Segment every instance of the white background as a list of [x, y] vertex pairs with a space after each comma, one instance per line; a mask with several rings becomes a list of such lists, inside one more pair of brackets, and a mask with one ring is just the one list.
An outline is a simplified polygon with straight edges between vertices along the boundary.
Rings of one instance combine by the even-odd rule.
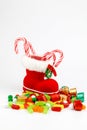
[[87, 110], [80, 112], [72, 111], [72, 107], [65, 110], [59, 113], [49, 112], [47, 115], [35, 113], [31, 115], [27, 113], [27, 112], [23, 110], [17, 111], [12, 110], [7, 108], [7, 96], [10, 94], [18, 94], [22, 92], [22, 82], [25, 75], [25, 69], [21, 63], [21, 57], [23, 54], [22, 45], [19, 45], [19, 55], [16, 55], [14, 51], [14, 42], [17, 37], [26, 37], [32, 44], [37, 53], [42, 54], [46, 52], [46, 51], [50, 51], [57, 48], [62, 50], [64, 54], [64, 58], [62, 62], [57, 69], [58, 75], [57, 80], [60, 86], [66, 85], [71, 88], [76, 87], [78, 92], [85, 92], [85, 100], [84, 104], [87, 104], [87, 60], [86, 56], [87, 44], [87, 0], [13, 0], [0, 0], [0, 62], [0, 119], [0, 128], [9, 130], [23, 130], [29, 129], [34, 130], [39, 129], [37, 130], [56, 129], [68, 129], [66, 130], [73, 129], [87, 129]]

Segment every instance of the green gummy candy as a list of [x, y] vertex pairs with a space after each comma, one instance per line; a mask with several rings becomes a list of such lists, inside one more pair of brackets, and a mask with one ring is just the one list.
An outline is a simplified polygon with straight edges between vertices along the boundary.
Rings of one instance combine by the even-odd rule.
[[46, 114], [48, 113], [49, 107], [48, 106], [44, 106], [44, 110], [43, 113]]
[[35, 98], [34, 96], [32, 99], [33, 102], [36, 102], [37, 100], [36, 96]]
[[49, 100], [52, 98], [47, 94], [45, 94], [46, 99]]
[[13, 103], [11, 100], [9, 103], [8, 101], [8, 106], [11, 107]]
[[27, 109], [29, 113], [33, 113], [33, 108], [32, 110], [33, 106], [34, 105], [32, 105], [27, 108]]
[[33, 113], [33, 110], [29, 108], [30, 109], [27, 109], [29, 113]]
[[71, 99], [71, 102], [73, 102], [77, 99], [76, 98], [74, 95]]
[[17, 106], [18, 105], [21, 105], [25, 103], [25, 102], [16, 101]]
[[11, 101], [13, 101], [13, 96], [12, 95], [8, 95], [8, 102]]
[[43, 106], [46, 106], [46, 102], [42, 101], [37, 101], [36, 100], [35, 105]]
[[51, 107], [55, 104], [51, 101], [46, 102], [49, 103]]
[[29, 97], [30, 95], [31, 94], [27, 93], [23, 96]]

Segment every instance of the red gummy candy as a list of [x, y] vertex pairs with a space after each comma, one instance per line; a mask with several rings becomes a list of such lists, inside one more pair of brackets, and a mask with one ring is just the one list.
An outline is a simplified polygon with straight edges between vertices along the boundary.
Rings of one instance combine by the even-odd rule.
[[66, 103], [64, 102], [61, 103], [65, 106], [63, 107], [66, 108], [70, 105], [69, 104], [67, 101]]
[[61, 111], [61, 107], [52, 107], [51, 110], [53, 111], [60, 112]]
[[25, 103], [24, 102], [24, 107], [26, 110], [29, 106], [29, 104]]
[[81, 111], [83, 109], [83, 105], [81, 101], [82, 100], [75, 100], [73, 104], [74, 110]]
[[21, 109], [20, 108], [20, 106], [15, 104], [12, 104], [11, 108], [17, 110]]
[[56, 101], [60, 100], [60, 95], [58, 94], [52, 94], [51, 97], [51, 101], [55, 102]]
[[39, 94], [41, 95], [37, 96], [37, 100], [40, 101], [47, 101], [47, 100], [44, 94]]

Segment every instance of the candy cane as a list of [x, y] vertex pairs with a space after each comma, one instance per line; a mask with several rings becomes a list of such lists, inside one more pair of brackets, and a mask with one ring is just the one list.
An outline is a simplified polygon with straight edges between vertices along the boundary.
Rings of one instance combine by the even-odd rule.
[[[27, 38], [22, 37], [24, 38], [20, 38], [16, 39], [16, 40], [14, 44], [15, 49], [14, 47], [14, 49], [17, 55], [18, 51], [18, 43], [21, 41], [25, 42], [24, 43], [24, 49], [26, 56], [39, 60], [45, 61], [50, 59], [53, 58], [53, 66], [56, 67], [60, 64], [63, 58], [63, 52], [61, 50], [57, 49], [50, 52], [46, 52], [43, 56], [37, 56], [34, 49], [33, 48], [30, 42], [25, 39]], [[59, 59], [56, 63], [56, 57], [55, 53], [59, 53], [60, 55]], [[30, 53], [31, 51], [31, 55]]]
[[[42, 56], [43, 61], [44, 59], [47, 60], [51, 59], [52, 56], [53, 58], [53, 65], [56, 67], [61, 63], [64, 56], [63, 57], [63, 52], [61, 50], [57, 49], [55, 50], [54, 50], [50, 52], [45, 53], [43, 57]], [[60, 55], [59, 59], [56, 63], [56, 57], [55, 53], [59, 53]]]
[[[26, 56], [30, 56], [30, 52], [31, 51], [32, 54], [35, 55], [35, 51], [32, 46], [31, 43], [26, 40], [26, 38], [22, 37], [24, 38], [17, 38], [15, 41], [14, 45], [14, 49], [17, 55], [18, 53], [18, 44], [20, 41], [24, 42], [24, 49]], [[30, 51], [28, 50], [30, 49]]]

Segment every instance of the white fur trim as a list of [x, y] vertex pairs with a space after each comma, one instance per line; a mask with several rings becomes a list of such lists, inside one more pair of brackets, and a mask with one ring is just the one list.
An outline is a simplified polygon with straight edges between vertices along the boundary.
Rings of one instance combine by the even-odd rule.
[[31, 70], [39, 72], [45, 72], [48, 65], [49, 64], [51, 64], [51, 61], [47, 60], [49, 61], [44, 61], [38, 60], [25, 56], [24, 55], [22, 61], [25, 68]]

